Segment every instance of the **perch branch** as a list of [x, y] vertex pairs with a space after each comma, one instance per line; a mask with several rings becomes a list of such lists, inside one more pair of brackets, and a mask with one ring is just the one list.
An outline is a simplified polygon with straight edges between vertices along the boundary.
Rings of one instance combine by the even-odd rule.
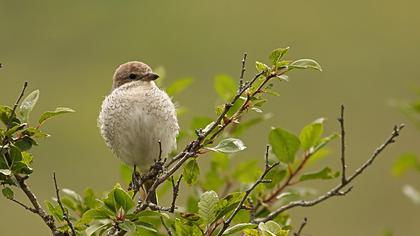
[[[247, 94], [246, 100], [235, 114], [222, 125], [220, 125], [232, 107], [240, 98], [264, 73], [264, 71], [256, 74], [250, 82], [245, 84], [229, 102], [225, 104], [224, 109], [209, 128], [204, 132], [198, 132], [197, 139], [191, 142], [185, 147], [183, 151], [178, 154], [167, 164], [164, 166], [168, 169], [161, 174], [154, 182], [154, 183], [150, 188], [148, 192], [150, 193], [156, 190], [156, 188], [176, 172], [190, 157], [197, 156], [200, 150], [204, 145], [212, 143], [217, 136], [230, 124], [244, 112], [249, 105], [249, 102], [252, 97], [261, 92], [261, 90], [266, 83], [273, 78], [283, 74], [288, 70], [284, 69], [277, 72], [274, 72], [266, 76], [263, 82], [259, 85], [255, 91], [250, 94]], [[137, 212], [147, 209], [147, 202], [149, 202], [150, 194], [147, 194], [145, 201], [139, 202], [136, 208], [136, 212]], [[205, 144], [205, 140], [210, 136], [210, 137]], [[214, 130], [214, 134], [210, 135]]]
[[72, 223], [69, 218], [67, 209], [65, 209], [61, 201], [59, 190], [56, 178], [56, 176], [55, 172], [53, 172], [53, 176], [55, 191], [56, 192], [57, 202], [61, 209], [63, 213], [63, 218], [66, 222], [70, 229], [72, 234], [72, 236], [76, 236], [76, 233]]

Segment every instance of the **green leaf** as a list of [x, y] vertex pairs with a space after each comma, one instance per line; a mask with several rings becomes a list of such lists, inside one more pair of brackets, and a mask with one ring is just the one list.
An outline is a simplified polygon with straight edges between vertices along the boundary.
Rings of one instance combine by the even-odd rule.
[[[154, 225], [146, 222], [140, 221], [136, 221], [136, 225], [134, 225], [138, 227], [136, 228], [140, 228], [150, 232], [155, 233], [152, 235], [157, 235], [155, 234], [159, 231], [157, 231]], [[143, 234], [136, 234], [139, 235], [145, 235]]]
[[216, 220], [221, 218], [231, 211], [235, 209], [244, 196], [246, 194], [242, 192], [235, 192], [228, 195], [222, 199], [217, 203], [217, 207]]
[[411, 169], [416, 169], [420, 171], [420, 163], [418, 160], [416, 155], [412, 153], [407, 153], [402, 155], [394, 162], [392, 169], [392, 174], [396, 176], [401, 176]]
[[0, 169], [0, 173], [6, 176], [10, 176], [12, 174], [11, 170], [7, 169]]
[[98, 200], [97, 202], [94, 191], [90, 188], [86, 188], [84, 191], [84, 204], [89, 208], [95, 208], [99, 206], [100, 204]]
[[277, 223], [274, 221], [267, 221], [269, 222], [263, 223], [263, 222], [258, 225], [258, 227], [262, 232], [264, 236], [266, 235], [269, 236], [286, 236], [288, 235], [288, 231], [287, 230], [283, 230], [281, 226]]
[[323, 123], [325, 119], [323, 118], [319, 118], [310, 124], [304, 127], [301, 132], [299, 136], [302, 148], [306, 151], [315, 146], [319, 141], [323, 132]]
[[207, 149], [218, 152], [225, 153], [232, 153], [244, 150], [246, 147], [242, 141], [238, 139], [232, 138], [229, 138], [222, 140], [217, 146], [213, 147], [208, 147]]
[[22, 151], [26, 151], [32, 148], [33, 145], [37, 145], [36, 141], [31, 138], [32, 137], [25, 136], [20, 138], [15, 142], [15, 146], [16, 146]]
[[[3, 106], [0, 105], [0, 118], [2, 122], [6, 125], [8, 124], [12, 111], [11, 107]], [[19, 119], [15, 116], [14, 116], [12, 120], [12, 126], [16, 125], [21, 123]]]
[[118, 208], [122, 208], [127, 212], [134, 207], [135, 204], [134, 203], [130, 195], [122, 189], [120, 188], [116, 188], [114, 194], [115, 199]]
[[245, 229], [253, 229], [257, 227], [257, 225], [253, 223], [242, 223], [238, 224], [228, 228], [223, 234], [224, 235], [230, 235], [241, 231]]
[[258, 160], [246, 160], [248, 161], [243, 161], [238, 165], [233, 173], [233, 177], [243, 183], [251, 183], [258, 179], [262, 171], [258, 168], [255, 167], [258, 166]]
[[286, 169], [281, 169], [281, 167], [277, 167], [273, 169], [266, 175], [266, 179], [271, 180], [271, 182], [270, 183], [266, 183], [264, 186], [269, 189], [273, 188], [276, 186], [283, 180], [287, 173]]
[[121, 208], [126, 212], [130, 210], [130, 209], [134, 207], [134, 203], [130, 195], [126, 192], [117, 184], [109, 194], [108, 194], [106, 199], [104, 199], [104, 204], [115, 213]]
[[79, 204], [81, 204], [83, 201], [82, 197], [79, 194], [72, 190], [71, 189], [63, 188], [62, 191], [63, 193], [71, 198]]
[[185, 78], [177, 80], [170, 85], [166, 90], [166, 91], [169, 96], [173, 96], [180, 93], [190, 86], [192, 84], [193, 80], [194, 79], [187, 77], [189, 78]]
[[269, 56], [269, 58], [272, 64], [274, 65], [282, 58], [286, 55], [289, 49], [289, 47], [285, 47], [287, 48], [278, 48], [274, 50], [273, 50]]
[[237, 90], [237, 84], [230, 76], [226, 75], [219, 75], [215, 77], [215, 82], [214, 86], [217, 93], [223, 100], [227, 100], [234, 96], [236, 94]]
[[45, 201], [45, 205], [46, 205], [48, 210], [52, 216], [56, 219], [61, 222], [63, 219], [63, 212], [60, 207], [59, 205], [55, 206], [51, 203], [49, 201]]
[[184, 166], [183, 171], [184, 180], [185, 180], [187, 184], [191, 185], [196, 183], [200, 172], [199, 166], [196, 160], [194, 159], [192, 159]]
[[13, 199], [14, 197], [14, 193], [11, 188], [7, 187], [6, 187], [2, 189], [2, 192], [3, 196], [7, 198], [8, 199]]
[[82, 217], [84, 221], [89, 222], [93, 220], [103, 219], [107, 219], [112, 217], [115, 214], [107, 208], [103, 206], [102, 207], [94, 209], [91, 209], [85, 212]]
[[328, 143], [337, 138], [340, 137], [338, 134], [334, 133], [334, 134], [328, 136], [320, 139], [320, 140], [316, 146], [314, 152], [315, 153], [326, 146]]
[[269, 136], [269, 142], [272, 148], [272, 151], [281, 162], [289, 163], [293, 163], [296, 153], [299, 149], [300, 145], [300, 142], [298, 138], [293, 134], [287, 131], [280, 128], [273, 128], [270, 133]]
[[244, 229], [242, 233], [243, 233], [244, 236], [261, 236], [262, 234], [261, 235], [257, 229]]
[[57, 107], [54, 111], [50, 111], [44, 112], [41, 116], [39, 120], [39, 124], [41, 124], [47, 120], [58, 115], [67, 113], [71, 113], [75, 112], [74, 110], [69, 108], [63, 107]]
[[33, 158], [33, 157], [30, 153], [26, 152], [22, 152], [22, 163], [23, 163], [28, 166], [32, 164]]
[[90, 235], [96, 234], [94, 233], [105, 228], [111, 225], [107, 224], [97, 223], [99, 224], [95, 224], [88, 227], [85, 231], [87, 236], [92, 236]]
[[219, 197], [215, 191], [208, 191], [201, 194], [200, 199], [198, 205], [199, 209], [198, 213], [202, 218], [204, 222], [205, 226], [206, 225], [213, 222], [216, 217], [217, 205], [216, 205], [219, 201]]
[[45, 133], [40, 130], [33, 127], [28, 127], [28, 128], [22, 131], [22, 134], [29, 136], [33, 138], [37, 138], [36, 139], [49, 137], [50, 135]]
[[319, 63], [312, 59], [300, 59], [291, 63], [289, 66], [290, 69], [295, 69], [293, 68], [300, 69], [309, 69], [307, 68], [314, 69], [320, 71], [322, 71], [322, 69]]
[[37, 102], [39, 97], [39, 90], [34, 90], [36, 91], [31, 92], [22, 102], [17, 112], [17, 115], [21, 118], [22, 122], [27, 122], [30, 114]]
[[257, 72], [265, 72], [270, 70], [270, 68], [265, 64], [258, 61], [256, 61], [256, 68]]
[[130, 221], [124, 221], [124, 222], [119, 224], [119, 227], [124, 230], [128, 232], [134, 232], [136, 229], [136, 224]]
[[317, 172], [307, 174], [303, 174], [300, 178], [299, 181], [313, 180], [316, 179], [324, 179], [322, 180], [330, 179], [338, 177], [340, 173], [337, 171], [338, 172], [333, 172], [329, 167], [325, 167], [325, 168]]

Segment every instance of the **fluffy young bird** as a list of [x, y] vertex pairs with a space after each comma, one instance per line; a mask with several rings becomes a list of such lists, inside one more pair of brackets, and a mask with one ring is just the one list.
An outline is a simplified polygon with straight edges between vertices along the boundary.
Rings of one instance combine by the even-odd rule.
[[[157, 87], [154, 81], [160, 76], [154, 73], [147, 64], [137, 61], [133, 61], [121, 65], [117, 68], [113, 77], [112, 93], [106, 97], [102, 104], [102, 108], [98, 120], [98, 124], [101, 134], [107, 145], [116, 156], [127, 164], [136, 167], [142, 172], [146, 172], [158, 157], [160, 152], [159, 141], [161, 142], [162, 154], [162, 158], [167, 157], [170, 152], [176, 148], [176, 137], [179, 131], [179, 128], [174, 104], [166, 93]], [[145, 183], [146, 192], [151, 183]], [[156, 203], [155, 196], [152, 196], [151, 201]]]

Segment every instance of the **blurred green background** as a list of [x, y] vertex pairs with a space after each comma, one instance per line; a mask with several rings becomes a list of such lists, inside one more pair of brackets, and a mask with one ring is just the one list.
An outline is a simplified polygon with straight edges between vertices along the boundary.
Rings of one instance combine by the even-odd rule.
[[[186, 75], [196, 79], [192, 87], [175, 99], [190, 110], [180, 121], [181, 128], [188, 128], [192, 115], [213, 115], [217, 98], [213, 90], [213, 76], [224, 72], [237, 78], [243, 51], [249, 52], [248, 77], [252, 74], [255, 60], [267, 61], [266, 57], [273, 48], [291, 46], [289, 58], [313, 57], [323, 65], [324, 72], [302, 71], [290, 73], [291, 81], [276, 87], [282, 96], [272, 98], [267, 107], [275, 116], [266, 123], [253, 128], [243, 139], [249, 148], [242, 156], [257, 158], [262, 155], [270, 126], [279, 126], [297, 133], [304, 125], [321, 116], [329, 118], [327, 125], [329, 132], [338, 130], [337, 116], [342, 102], [347, 108], [348, 154], [350, 169], [357, 167], [390, 132], [394, 124], [407, 121], [399, 111], [388, 104], [391, 99], [410, 99], [415, 87], [419, 86], [420, 48], [419, 14], [420, 2], [403, 0], [397, 2], [388, 0], [321, 1], [246, 1], [242, 0], [216, 1], [75, 1], [20, 1], [0, 0], [0, 61], [5, 66], [0, 71], [0, 104], [13, 105], [24, 80], [30, 81], [30, 90], [41, 89], [41, 98], [32, 116], [33, 120], [43, 111], [60, 106], [69, 106], [78, 112], [63, 116], [48, 123], [44, 129], [53, 135], [35, 149], [35, 172], [29, 182], [41, 201], [54, 195], [52, 171], [56, 170], [61, 186], [80, 191], [89, 185], [99, 192], [110, 189], [119, 178], [119, 163], [105, 146], [96, 127], [96, 121], [102, 99], [110, 91], [112, 74], [117, 65], [130, 60], [142, 60], [155, 67], [161, 65], [167, 69], [166, 84]], [[354, 183], [355, 188], [347, 197], [334, 199], [313, 208], [293, 210], [294, 224], [298, 226], [305, 215], [310, 219], [305, 231], [310, 235], [382, 235], [384, 230], [389, 228], [397, 235], [419, 235], [420, 208], [415, 206], [401, 194], [402, 183], [418, 181], [415, 174], [399, 179], [390, 176], [391, 165], [398, 155], [406, 151], [419, 151], [419, 135], [410, 123], [397, 143], [389, 148], [373, 167]], [[29, 213], [0, 197], [0, 221], [1, 235], [50, 235], [38, 216]], [[327, 161], [338, 164], [338, 154], [333, 154]], [[331, 146], [337, 151], [338, 141]], [[326, 185], [331, 186], [336, 183], [332, 181]]]

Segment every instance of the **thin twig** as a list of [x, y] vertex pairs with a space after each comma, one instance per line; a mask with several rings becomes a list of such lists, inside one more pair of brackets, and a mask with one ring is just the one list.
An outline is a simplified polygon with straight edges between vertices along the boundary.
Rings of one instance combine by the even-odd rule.
[[37, 214], [42, 218], [45, 223], [50, 229], [52, 231], [53, 235], [60, 235], [60, 232], [58, 231], [53, 218], [51, 215], [47, 214], [41, 206], [37, 199], [35, 195], [30, 189], [25, 182], [26, 178], [18, 175], [14, 175], [20, 188], [24, 193], [27, 197], [33, 206], [36, 211]]
[[21, 100], [28, 85], [28, 81], [25, 81], [23, 87], [19, 96], [15, 103], [11, 114], [8, 121], [6, 128], [6, 133], [11, 127], [12, 121], [15, 114], [17, 108]]
[[59, 190], [56, 178], [56, 175], [54, 171], [53, 173], [53, 177], [55, 190], [56, 192], [57, 202], [61, 209], [63, 213], [63, 218], [66, 222], [70, 229], [72, 234], [72, 236], [76, 236], [76, 233], [72, 223], [69, 218], [67, 209], [65, 209], [61, 201], [60, 194], [59, 195]]
[[25, 209], [33, 213], [37, 214], [37, 210], [28, 206], [13, 198], [10, 198], [12, 199], [8, 199], [16, 203], [21, 206]]
[[268, 157], [269, 153], [269, 147], [267, 144], [265, 155], [265, 168], [263, 173], [259, 178], [250, 188], [246, 190], [245, 194], [235, 209], [229, 217], [228, 219], [223, 222], [223, 224], [222, 229], [218, 232], [218, 236], [221, 236], [226, 230], [227, 229], [234, 218], [243, 207], [244, 204], [250, 194], [259, 184], [264, 183], [268, 183], [272, 181], [270, 180], [265, 179], [265, 177], [272, 169], [278, 165], [279, 165], [279, 162], [275, 163], [271, 165], [270, 166]]
[[340, 157], [342, 170], [341, 179], [342, 183], [343, 183], [347, 182], [346, 175], [346, 171], [347, 165], [346, 167], [345, 152], [345, 135], [344, 118], [344, 105], [341, 105], [340, 119], [339, 117], [338, 120], [340, 124], [341, 136], [341, 159]]
[[300, 236], [303, 229], [307, 223], [307, 218], [305, 217], [300, 226], [298, 231], [296, 232], [298, 233], [294, 233], [294, 236]]
[[243, 56], [243, 58], [241, 62], [242, 63], [241, 68], [239, 83], [239, 90], [237, 91], [240, 91], [242, 89], [244, 82], [243, 83], [244, 74], [246, 70], [245, 64], [246, 66], [247, 53], [245, 52]]
[[163, 216], [160, 216], [160, 219], [163, 226], [167, 233], [167, 235], [171, 236], [173, 235], [171, 230], [170, 229], [166, 224], [164, 221]]
[[173, 194], [171, 206], [170, 212], [174, 213], [176, 206], [176, 200], [178, 196], [180, 183], [183, 176], [181, 173], [181, 175], [177, 181], [176, 184], [174, 178], [172, 175], [171, 181], [173, 190]]
[[365, 163], [361, 166], [348, 178], [346, 182], [342, 182], [338, 185], [323, 195], [313, 200], [307, 201], [302, 200], [296, 201], [291, 202], [273, 211], [266, 217], [260, 218], [254, 220], [255, 223], [266, 222], [273, 219], [277, 216], [283, 212], [292, 208], [299, 207], [308, 207], [316, 205], [334, 196], [342, 196], [346, 194], [351, 191], [352, 187], [351, 187], [346, 190], [342, 190], [357, 177], [364, 172], [365, 169], [370, 166], [373, 162], [383, 150], [391, 144], [395, 142], [395, 138], [399, 136], [401, 130], [403, 129], [404, 125], [402, 124], [398, 126], [395, 126], [392, 133], [388, 139], [381, 145], [377, 148]]

